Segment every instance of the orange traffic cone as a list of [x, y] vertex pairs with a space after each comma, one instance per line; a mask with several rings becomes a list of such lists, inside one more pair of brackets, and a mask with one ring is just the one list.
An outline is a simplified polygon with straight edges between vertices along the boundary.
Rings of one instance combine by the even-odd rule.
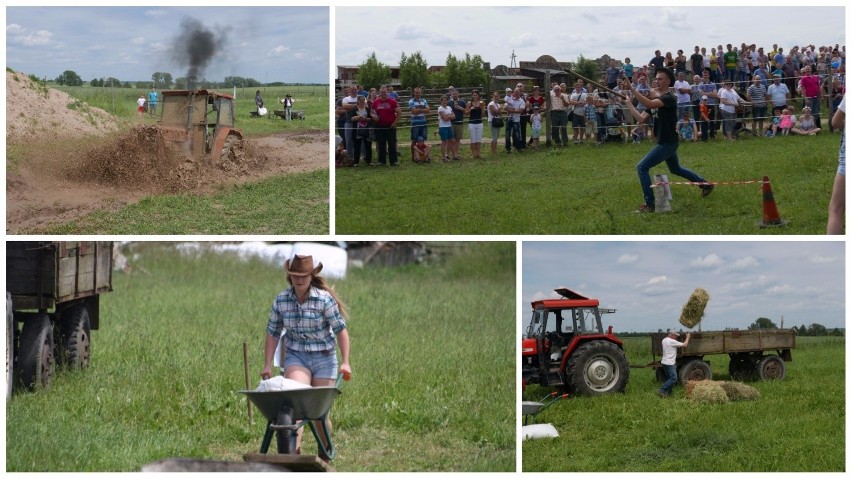
[[768, 176], [764, 176], [763, 179], [762, 193], [763, 199], [763, 221], [759, 224], [760, 228], [783, 226], [787, 224], [787, 221], [781, 219], [772, 192]]

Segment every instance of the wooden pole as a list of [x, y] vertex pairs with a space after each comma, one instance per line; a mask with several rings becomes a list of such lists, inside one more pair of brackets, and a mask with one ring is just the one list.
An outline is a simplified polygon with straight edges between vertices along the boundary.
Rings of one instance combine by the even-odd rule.
[[[243, 356], [244, 362], [245, 382], [246, 390], [250, 389], [250, 385], [248, 359], [248, 346], [246, 342], [243, 342]], [[250, 400], [246, 397], [247, 404], [247, 408], [249, 423], [251, 425], [253, 424], [253, 420], [252, 409]]]
[[545, 144], [550, 147], [552, 140], [551, 136], [552, 126], [552, 101], [551, 97], [552, 89], [550, 86], [551, 82], [550, 68], [545, 71], [544, 84], [540, 87], [543, 89], [548, 88], [545, 94], [546, 104], [546, 124], [545, 133], [546, 139]]

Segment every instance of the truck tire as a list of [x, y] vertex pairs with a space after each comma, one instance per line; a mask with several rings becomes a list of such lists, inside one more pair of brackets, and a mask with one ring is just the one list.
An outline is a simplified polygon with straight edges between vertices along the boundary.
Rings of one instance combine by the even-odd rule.
[[756, 368], [755, 363], [751, 356], [747, 354], [730, 354], [729, 372], [731, 379], [738, 381], [754, 380], [756, 375]]
[[6, 305], [7, 327], [6, 333], [7, 345], [7, 374], [6, 378], [7, 384], [7, 401], [11, 396], [13, 389], [14, 370], [16, 325], [14, 318], [13, 307], [10, 293], [7, 290], [6, 297]]
[[712, 380], [712, 370], [708, 362], [698, 359], [694, 359], [687, 362], [679, 368], [678, 375], [679, 381], [681, 385], [685, 386], [688, 381]]
[[83, 304], [78, 304], [67, 309], [62, 312], [60, 323], [61, 336], [60, 341], [60, 359], [62, 364], [70, 369], [86, 369], [90, 361], [90, 322], [87, 308]]
[[30, 390], [49, 385], [54, 372], [55, 365], [54, 358], [54, 344], [52, 324], [47, 314], [43, 313], [27, 318], [24, 322], [19, 341], [19, 348], [17, 366], [15, 373], [21, 385]]
[[565, 373], [566, 377], [565, 383], [570, 391], [576, 394], [593, 396], [625, 391], [628, 382], [629, 370], [626, 357], [623, 351], [611, 342], [598, 340], [589, 342], [577, 348], [569, 359]]
[[757, 371], [761, 380], [783, 380], [786, 373], [786, 366], [783, 360], [779, 356], [773, 355], [765, 356], [759, 361]]

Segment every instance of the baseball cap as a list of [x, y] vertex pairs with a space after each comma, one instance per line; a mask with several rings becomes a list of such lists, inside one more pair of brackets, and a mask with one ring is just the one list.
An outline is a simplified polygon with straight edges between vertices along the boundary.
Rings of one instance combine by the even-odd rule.
[[508, 94], [508, 92], [512, 92], [513, 91], [512, 89], [507, 87], [505, 90]]
[[707, 95], [702, 95], [701, 100], [706, 100], [708, 99]]

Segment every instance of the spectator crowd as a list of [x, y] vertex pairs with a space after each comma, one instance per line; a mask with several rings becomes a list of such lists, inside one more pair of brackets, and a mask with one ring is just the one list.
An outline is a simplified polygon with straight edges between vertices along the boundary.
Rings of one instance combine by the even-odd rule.
[[[552, 145], [561, 146], [610, 142], [638, 143], [653, 139], [654, 112], [638, 124], [625, 109], [628, 101], [641, 113], [644, 107], [630, 93], [636, 91], [646, 95], [652, 90], [656, 68], [669, 68], [677, 78], [670, 90], [677, 98], [677, 133], [682, 141], [709, 141], [716, 138], [732, 141], [744, 133], [759, 137], [796, 134], [811, 135], [834, 128], [828, 121], [823, 128], [823, 117], [830, 118], [837, 109], [845, 93], [845, 45], [792, 47], [788, 51], [774, 43], [771, 49], [743, 44], [737, 47], [730, 44], [709, 48], [696, 46], [688, 58], [683, 50], [663, 55], [658, 49], [645, 65], [633, 65], [628, 57], [622, 62], [611, 60], [596, 82], [579, 79], [572, 85], [553, 82], [546, 93], [538, 86], [529, 87], [522, 82], [504, 91], [488, 92], [473, 90], [463, 99], [459, 89], [450, 86], [434, 106], [425, 99], [421, 87], [412, 88], [410, 98], [403, 99], [389, 86], [367, 89], [361, 86], [345, 87], [335, 106], [338, 135], [338, 165], [399, 165], [399, 149], [397, 134], [405, 110], [410, 119], [409, 138], [398, 140], [410, 144], [410, 157], [417, 163], [460, 161], [460, 143], [468, 131], [471, 158], [480, 158], [484, 132], [490, 132], [490, 153], [496, 154], [500, 146], [507, 153], [538, 149], [544, 141], [545, 127], [550, 127]], [[428, 143], [429, 131], [436, 123], [441, 142], [439, 155]], [[373, 161], [374, 142], [377, 159]]]

